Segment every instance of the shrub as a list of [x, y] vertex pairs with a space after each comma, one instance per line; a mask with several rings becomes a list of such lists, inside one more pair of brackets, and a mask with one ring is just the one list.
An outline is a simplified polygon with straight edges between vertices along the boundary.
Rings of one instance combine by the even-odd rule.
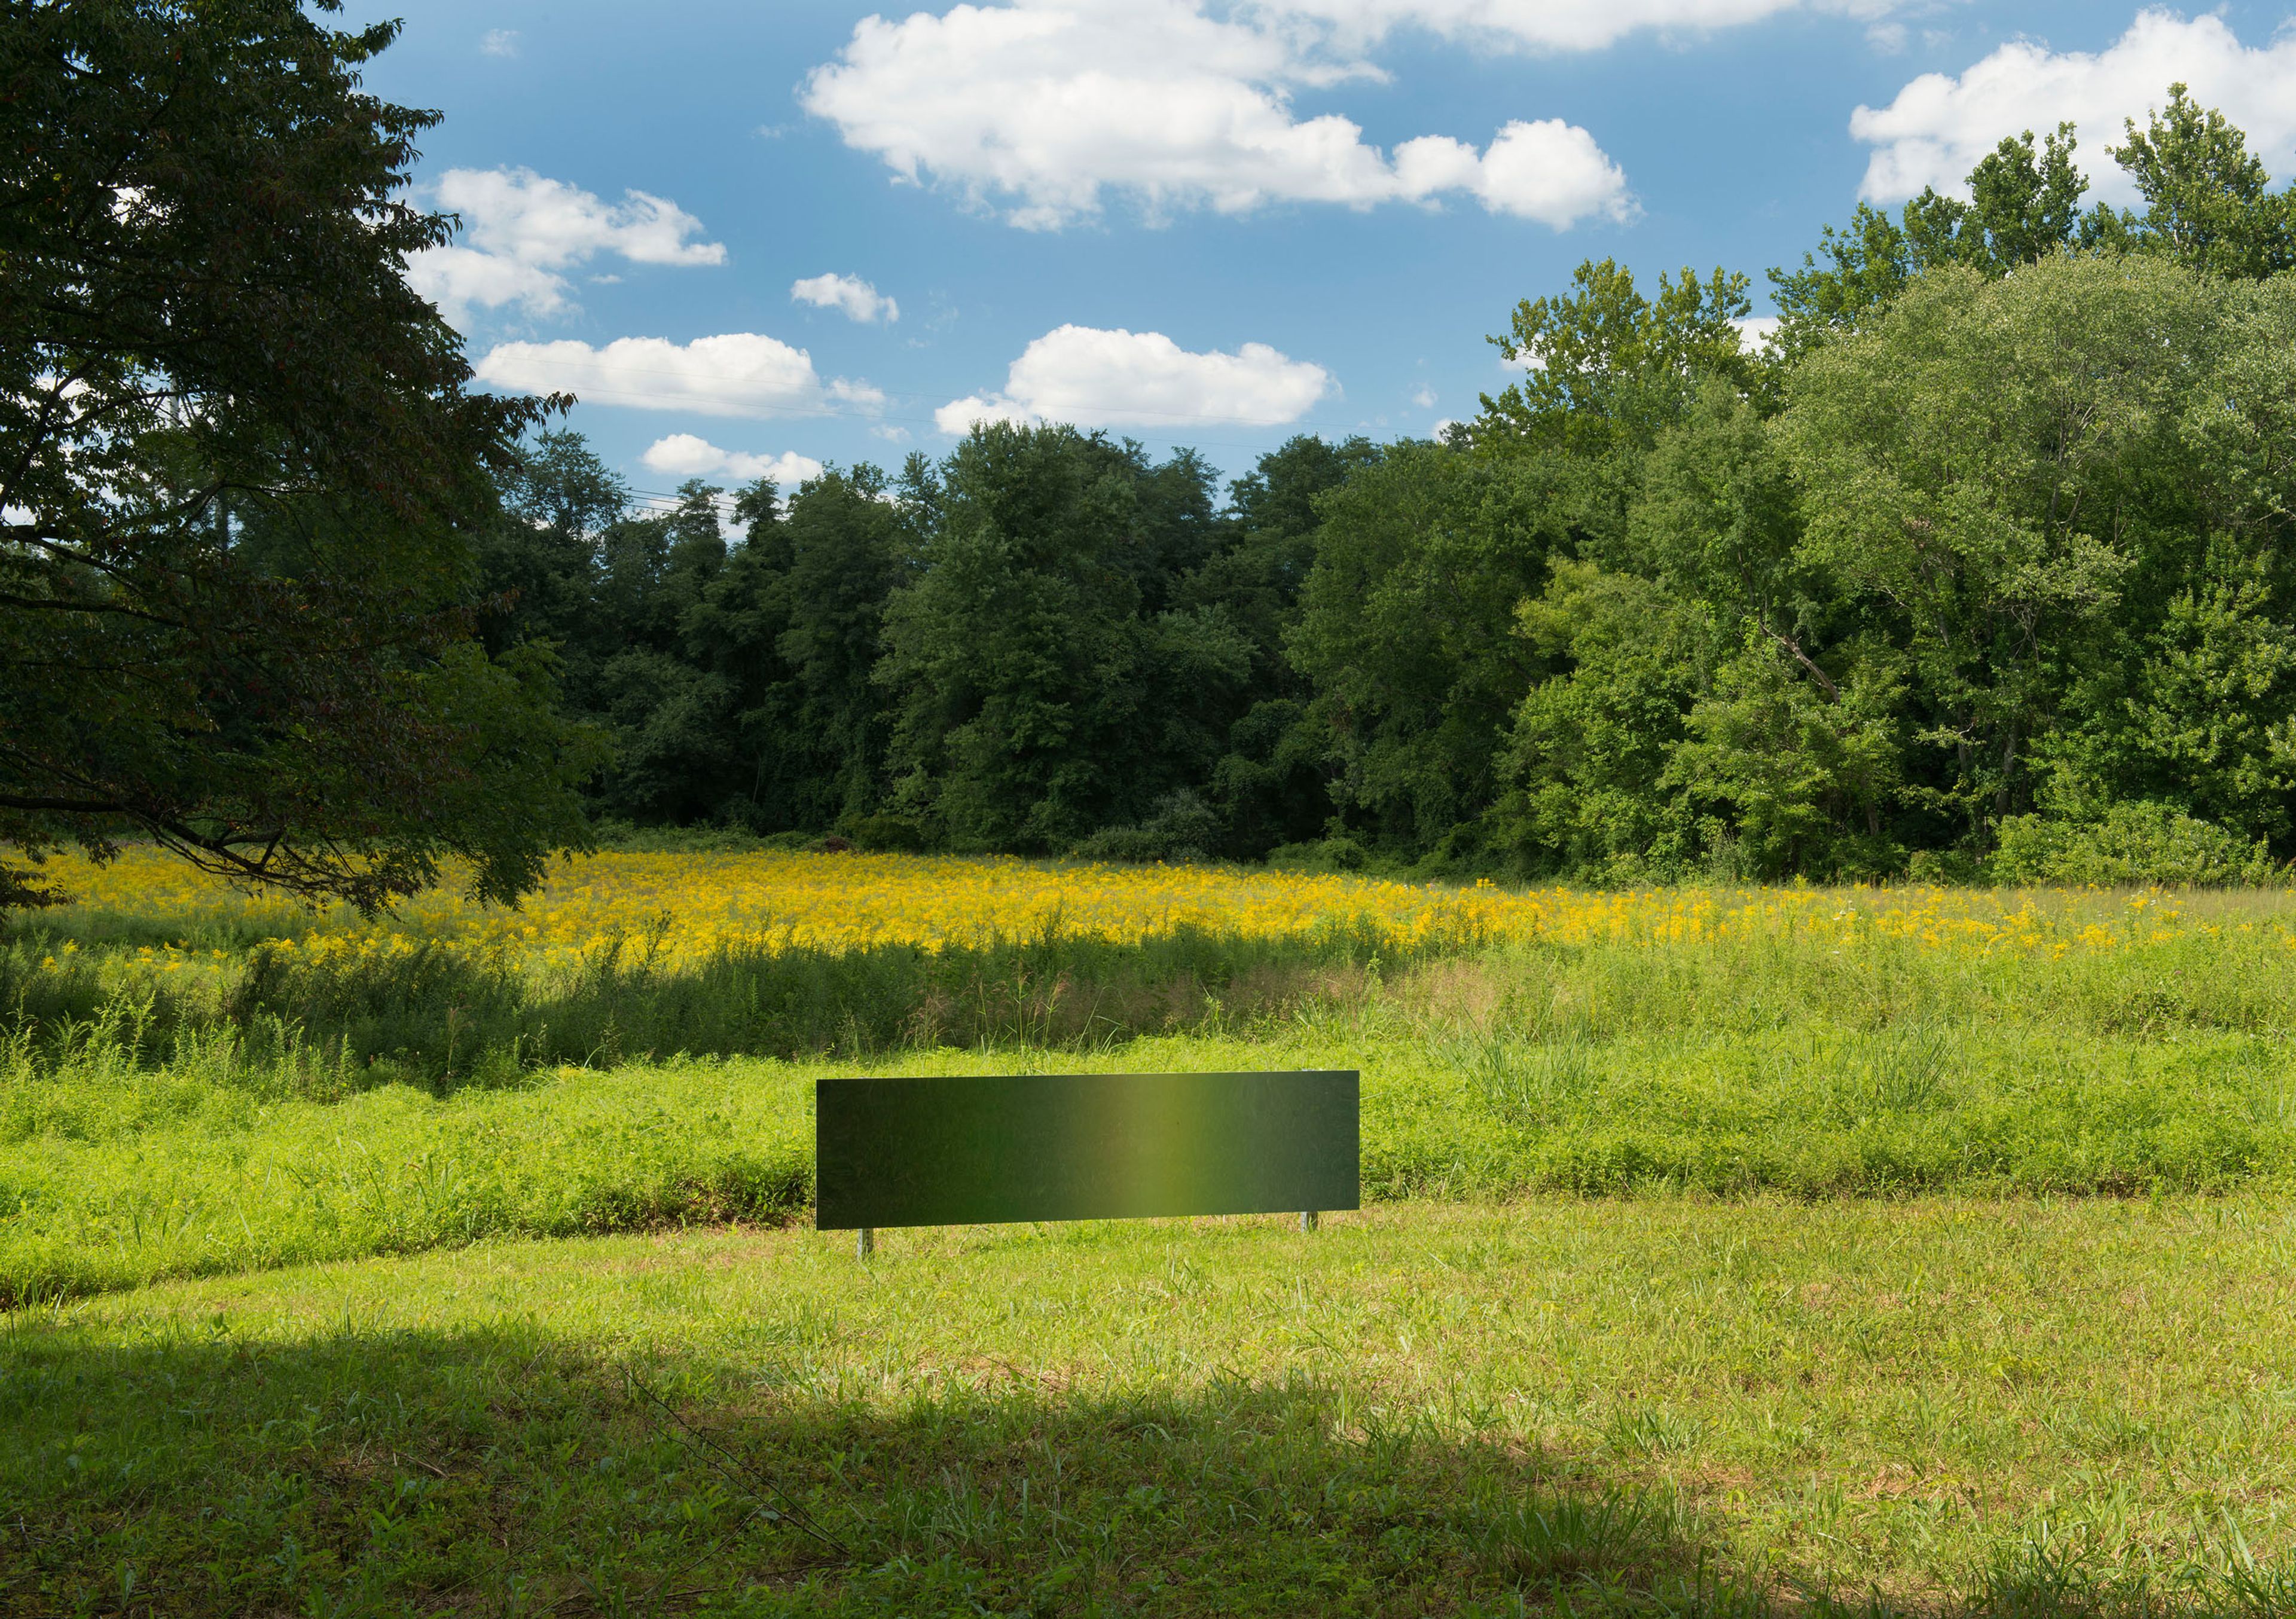
[[2003, 882], [2120, 885], [2153, 883], [2202, 887], [2269, 884], [2280, 877], [2263, 839], [2250, 843], [2231, 830], [2152, 801], [2112, 805], [2099, 820], [2086, 822], [2053, 821], [2038, 815], [2012, 816], [2003, 822], [1992, 868]]
[[1219, 839], [1221, 829], [1218, 816], [1194, 791], [1184, 788], [1157, 800], [1152, 817], [1138, 824], [1103, 828], [1078, 845], [1075, 852], [1079, 858], [1104, 861], [1146, 862], [1202, 862]]
[[1269, 869], [1314, 873], [1357, 872], [1365, 870], [1370, 860], [1365, 846], [1351, 837], [1337, 836], [1313, 842], [1282, 846], [1271, 852], [1267, 860]]
[[639, 825], [617, 817], [600, 817], [591, 824], [593, 835], [599, 849], [633, 852], [685, 854], [747, 852], [763, 847], [791, 848], [804, 847], [812, 840], [808, 834], [777, 834], [766, 838], [738, 825]]
[[858, 819], [850, 827], [850, 841], [861, 849], [875, 852], [914, 853], [927, 849], [931, 841], [925, 829], [913, 819], [888, 813], [878, 813]]

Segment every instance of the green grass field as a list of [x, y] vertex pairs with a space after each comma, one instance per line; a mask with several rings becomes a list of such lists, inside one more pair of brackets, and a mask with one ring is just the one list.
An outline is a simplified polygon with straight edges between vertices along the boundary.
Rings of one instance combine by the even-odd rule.
[[520, 1244], [165, 1286], [12, 1315], [0, 1337], [2, 1603], [14, 1613], [1504, 1614], [1549, 1609], [1747, 1614], [1808, 1606], [1998, 1614], [2287, 1613], [2295, 1601], [2296, 1211], [2283, 1198], [1720, 1203], [1692, 1198], [1383, 1206], [1305, 1236], [1276, 1219], [890, 1233], [866, 1265], [834, 1234], [734, 1230]]
[[[667, 976], [616, 967], [546, 984], [430, 955], [282, 979], [250, 934], [173, 1004], [135, 976], [144, 937], [117, 918], [53, 913], [0, 950], [12, 987], [0, 1079], [0, 1614], [1368, 1614], [1906, 1612], [2034, 1615], [2296, 1613], [2296, 1339], [2287, 1329], [2296, 1278], [2296, 968], [2277, 895], [2193, 900], [2209, 923], [2091, 953], [1976, 953], [1886, 940], [1848, 955], [1819, 937], [1399, 947], [1370, 931], [1285, 942], [1184, 932], [1131, 948], [1050, 936], [972, 951], [715, 956]], [[824, 1074], [1302, 1067], [1363, 1070], [1366, 1209], [1308, 1238], [1274, 1220], [894, 1232], [871, 1264], [810, 1226], [810, 1079]], [[537, 1032], [603, 1027], [621, 1040], [571, 1064]]]
[[1427, 1031], [1393, 1012], [1349, 1027], [1244, 1037], [1160, 1036], [1095, 1051], [935, 1051], [867, 1064], [726, 1059], [552, 1072], [514, 1085], [426, 1090], [397, 1083], [328, 1101], [272, 1099], [183, 1074], [87, 1074], [20, 1083], [0, 1096], [0, 1300], [22, 1303], [135, 1286], [155, 1280], [446, 1247], [504, 1237], [562, 1237], [720, 1222], [800, 1221], [810, 1203], [811, 1078], [824, 1074], [1358, 1067], [1365, 1072], [1365, 1193], [1373, 1199], [1506, 1199], [1534, 1192], [1831, 1198], [1950, 1193], [2122, 1195], [2285, 1186], [2296, 1164], [2296, 1092], [2277, 1041], [2221, 1032], [2153, 1041], [1917, 1025], [1871, 1033], [1815, 1026], [1737, 1035], [1640, 1034], [1602, 1042]]

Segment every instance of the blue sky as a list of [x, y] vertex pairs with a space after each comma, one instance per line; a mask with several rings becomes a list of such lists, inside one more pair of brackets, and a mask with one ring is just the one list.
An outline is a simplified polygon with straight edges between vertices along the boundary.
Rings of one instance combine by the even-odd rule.
[[425, 143], [422, 185], [466, 219], [463, 243], [414, 273], [464, 332], [481, 374], [500, 387], [564, 387], [584, 397], [571, 420], [639, 490], [663, 492], [694, 472], [725, 482], [949, 448], [964, 422], [987, 414], [1078, 420], [1164, 448], [1188, 443], [1232, 475], [1293, 432], [1423, 434], [1509, 380], [1488, 344], [1517, 299], [1562, 289], [1582, 258], [1616, 256], [1644, 278], [1685, 266], [1751, 272], [1792, 261], [1857, 203], [1956, 179], [2002, 134], [2075, 119], [2093, 179], [2118, 183], [2103, 147], [2178, 77], [2249, 129], [2276, 176], [2296, 172], [2296, 6], [2238, 3], [2188, 12], [2124, 4], [1910, 0], [1054, 0], [874, 12], [841, 4], [430, 0], [361, 12], [405, 17], [405, 36], [368, 75], [378, 93], [447, 114]]

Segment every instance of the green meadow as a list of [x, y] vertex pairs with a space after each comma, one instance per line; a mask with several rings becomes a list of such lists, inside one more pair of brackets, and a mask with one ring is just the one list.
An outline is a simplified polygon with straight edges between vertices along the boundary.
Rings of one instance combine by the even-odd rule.
[[[2296, 1345], [2286, 1331], [2296, 1280], [2296, 981], [2276, 894], [2188, 898], [2206, 925], [2088, 956], [1983, 955], [1902, 942], [1845, 956], [1816, 936], [1406, 948], [1365, 931], [1276, 943], [1198, 931], [1128, 948], [1054, 936], [966, 951], [718, 956], [647, 978], [630, 967], [544, 985], [412, 953], [391, 982], [266, 978], [260, 937], [232, 940], [203, 999], [167, 1003], [128, 969], [148, 938], [96, 912], [49, 912], [5, 945], [13, 1009], [0, 1080], [0, 1612], [175, 1614], [1703, 1614], [2269, 1615], [2296, 1611]], [[1359, 1067], [1366, 1206], [1306, 1236], [1280, 1218], [889, 1232], [871, 1262], [810, 1224], [811, 1081], [830, 1074]], [[614, 1018], [629, 1047], [577, 1062], [533, 1036]]]

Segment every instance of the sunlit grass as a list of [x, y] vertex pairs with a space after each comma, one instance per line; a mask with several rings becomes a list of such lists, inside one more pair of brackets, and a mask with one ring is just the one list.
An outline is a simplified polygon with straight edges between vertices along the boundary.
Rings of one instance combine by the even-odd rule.
[[[2284, 893], [1688, 888], [1601, 894], [1446, 887], [1210, 867], [1144, 867], [778, 853], [608, 854], [568, 864], [521, 911], [475, 908], [443, 889], [373, 921], [229, 891], [146, 849], [107, 867], [57, 863], [80, 903], [16, 920], [0, 951], [0, 1071], [57, 1067], [102, 1031], [145, 1066], [232, 1059], [327, 1091], [406, 1077], [426, 1083], [676, 1053], [793, 1056], [1019, 1043], [1073, 1047], [1182, 1030], [1226, 1033], [1406, 988], [1446, 1015], [1599, 1039], [1623, 1027], [1762, 1029], [1810, 1018], [1874, 1028], [1902, 1020], [2035, 1023], [2111, 1033], [2209, 1027], [2274, 1036], [2296, 1024], [2296, 902]], [[1464, 964], [1447, 1001], [1436, 968]]]
[[1521, 1611], [1970, 1611], [1994, 1614], [2285, 1613], [2296, 1548], [2296, 1213], [2284, 1199], [1740, 1204], [1657, 1200], [1385, 1206], [1303, 1236], [1275, 1219], [892, 1232], [863, 1266], [845, 1237], [798, 1229], [569, 1241], [183, 1284], [11, 1317], [0, 1345], [0, 1605], [28, 1613], [154, 1602], [169, 1614], [478, 1612], [1505, 1614]]
[[1250, 1036], [1168, 1036], [1097, 1050], [925, 1051], [866, 1063], [744, 1059], [542, 1071], [439, 1091], [388, 1083], [325, 1101], [251, 1091], [224, 1072], [116, 1070], [0, 1085], [0, 1306], [193, 1275], [481, 1242], [724, 1222], [803, 1220], [811, 1200], [811, 1080], [824, 1074], [1359, 1067], [1364, 1075], [1364, 1174], [1366, 1197], [1479, 1198], [1558, 1191], [1644, 1196], [1902, 1198], [1945, 1190], [2030, 1196], [2236, 1190], [2296, 1181], [2296, 1093], [2278, 1044], [2242, 1034], [2185, 1035], [2172, 1042], [2065, 1037], [2023, 1027], [1857, 1029], [1813, 1024], [1756, 1032], [1618, 1031], [1599, 1041], [1432, 1025], [1390, 1002]]

